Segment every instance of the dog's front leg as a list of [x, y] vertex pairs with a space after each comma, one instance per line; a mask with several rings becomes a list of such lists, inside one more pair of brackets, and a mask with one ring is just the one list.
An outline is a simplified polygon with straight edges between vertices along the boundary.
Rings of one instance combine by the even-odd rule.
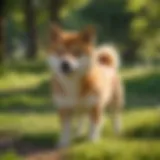
[[71, 125], [72, 115], [71, 110], [64, 108], [60, 109], [59, 108], [59, 113], [61, 124], [61, 132], [59, 144], [59, 147], [64, 147], [70, 144], [71, 138]]
[[102, 108], [97, 105], [98, 106], [93, 107], [90, 112], [90, 124], [91, 122], [90, 126], [89, 135], [89, 139], [92, 141], [97, 141], [100, 137], [101, 128], [102, 124]]
[[80, 137], [84, 134], [85, 130], [84, 126], [85, 128], [86, 118], [83, 114], [82, 116], [80, 116], [78, 117], [78, 121], [76, 130], [76, 134], [75, 137]]

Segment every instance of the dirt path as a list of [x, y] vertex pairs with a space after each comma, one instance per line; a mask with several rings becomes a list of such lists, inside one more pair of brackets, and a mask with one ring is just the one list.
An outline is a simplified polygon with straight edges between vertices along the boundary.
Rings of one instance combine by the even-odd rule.
[[61, 151], [55, 150], [51, 151], [46, 151], [41, 153], [33, 154], [26, 156], [25, 160], [62, 160], [62, 156]]
[[54, 147], [44, 147], [36, 145], [27, 142], [19, 141], [15, 141], [17, 140], [10, 138], [12, 137], [1, 137], [0, 140], [0, 153], [4, 153], [11, 150], [15, 151], [15, 153], [21, 157], [25, 157], [21, 159], [28, 160], [61, 160], [65, 158], [62, 158], [63, 152], [64, 154], [64, 149], [57, 149]]

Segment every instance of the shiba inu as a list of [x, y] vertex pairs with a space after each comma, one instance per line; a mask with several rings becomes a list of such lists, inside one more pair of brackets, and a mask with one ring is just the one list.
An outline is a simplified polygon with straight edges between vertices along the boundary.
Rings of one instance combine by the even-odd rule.
[[[53, 100], [57, 107], [58, 112], [60, 119], [62, 128], [61, 133], [60, 142], [59, 142], [61, 146], [67, 145], [70, 143], [72, 135], [72, 119], [77, 113], [80, 115], [87, 115], [90, 121], [89, 138], [90, 140], [95, 141], [99, 139], [100, 135], [102, 120], [102, 116], [106, 107], [112, 111], [112, 117], [114, 129], [116, 133], [119, 133], [121, 128], [120, 113], [123, 106], [124, 99], [123, 94], [123, 87], [120, 79], [118, 73], [119, 65], [119, 61], [118, 54], [114, 47], [109, 45], [105, 45], [98, 47], [95, 46], [95, 40], [96, 36], [94, 28], [90, 26], [78, 32], [71, 32], [63, 31], [58, 25], [54, 25], [51, 27], [50, 40], [49, 50], [47, 56], [49, 65], [53, 73], [52, 84], [53, 96]], [[80, 124], [78, 124], [78, 135], [80, 135], [83, 129], [80, 127], [83, 127], [83, 119], [81, 116], [80, 120]]]

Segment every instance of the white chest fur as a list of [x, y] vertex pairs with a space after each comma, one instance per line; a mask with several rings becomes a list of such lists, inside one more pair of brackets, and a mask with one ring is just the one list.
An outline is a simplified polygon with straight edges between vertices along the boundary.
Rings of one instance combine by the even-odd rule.
[[103, 105], [107, 103], [109, 100], [111, 96], [112, 92], [112, 86], [110, 82], [112, 82], [110, 77], [114, 76], [113, 75], [112, 71], [109, 70], [109, 71], [103, 69], [100, 71], [102, 71], [103, 81], [101, 81], [101, 89], [100, 93], [102, 94], [98, 95], [98, 96], [93, 93], [91, 93], [88, 95], [83, 96], [82, 94], [80, 97], [81, 83], [81, 78], [77, 76], [78, 77], [66, 77], [62, 75], [59, 75], [58, 79], [57, 79], [63, 89], [65, 93], [63, 94], [61, 94], [55, 91], [53, 96], [54, 102], [58, 108], [67, 107], [71, 108], [76, 107], [87, 108], [85, 107], [89, 108], [97, 104], [99, 105]]
[[64, 94], [59, 93], [55, 91], [53, 96], [54, 102], [57, 106], [58, 107], [72, 107], [76, 105], [78, 105], [79, 101], [80, 86], [80, 82], [78, 77], [66, 77], [61, 75], [58, 77], [58, 81], [63, 89], [64, 93]]
[[96, 96], [92, 94], [85, 96], [81, 95], [80, 97], [80, 92], [81, 86], [80, 79], [76, 77], [75, 77], [71, 79], [67, 77], [68, 78], [64, 77], [61, 79], [59, 79], [59, 83], [60, 83], [65, 93], [66, 94], [59, 94], [58, 92], [54, 92], [53, 98], [54, 102], [58, 108], [65, 107], [71, 108], [76, 107], [82, 107], [80, 108], [86, 107], [84, 108], [92, 106], [96, 103], [97, 99], [97, 97]]

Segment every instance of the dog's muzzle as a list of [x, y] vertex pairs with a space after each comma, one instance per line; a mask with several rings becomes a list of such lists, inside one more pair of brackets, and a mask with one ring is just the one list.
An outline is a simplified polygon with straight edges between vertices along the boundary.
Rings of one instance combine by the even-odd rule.
[[73, 69], [70, 63], [66, 61], [63, 61], [61, 64], [61, 71], [66, 74], [70, 73], [74, 70]]

